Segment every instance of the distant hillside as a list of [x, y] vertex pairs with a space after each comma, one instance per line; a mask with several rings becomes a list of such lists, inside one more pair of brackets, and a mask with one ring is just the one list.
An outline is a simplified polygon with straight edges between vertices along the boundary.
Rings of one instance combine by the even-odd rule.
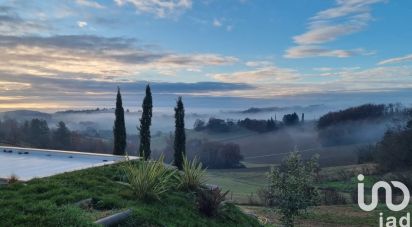
[[0, 113], [0, 117], [2, 118], [6, 118], [22, 120], [30, 120], [34, 118], [42, 119], [47, 120], [51, 119], [52, 115], [50, 114], [37, 111], [25, 110], [18, 110], [14, 111], [11, 111]]
[[246, 110], [240, 111], [232, 111], [229, 113], [246, 114], [255, 114], [259, 113], [276, 112], [296, 111], [303, 112], [307, 112], [316, 111], [322, 109], [323, 109], [327, 106], [323, 105], [311, 105], [307, 106], [301, 106], [281, 107], [266, 107], [260, 108], [252, 107]]
[[[99, 109], [101, 108], [97, 108], [95, 109], [77, 110], [69, 110], [56, 112], [55, 114], [85, 114], [102, 113], [114, 113], [115, 108], [105, 108]], [[129, 110], [125, 111], [128, 112], [129, 112]]]

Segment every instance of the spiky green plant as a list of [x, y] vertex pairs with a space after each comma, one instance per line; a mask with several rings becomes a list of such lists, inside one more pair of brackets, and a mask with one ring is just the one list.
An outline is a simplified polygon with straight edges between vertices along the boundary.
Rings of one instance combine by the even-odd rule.
[[125, 165], [124, 170], [128, 185], [131, 189], [134, 195], [140, 200], [156, 199], [160, 199], [161, 195], [167, 192], [174, 187], [174, 180], [173, 180], [176, 175], [176, 170], [168, 169], [164, 166], [163, 161], [164, 157], [162, 155], [159, 160], [147, 161], [140, 160], [137, 164], [131, 161], [130, 161]]
[[190, 161], [185, 157], [183, 161], [183, 166], [182, 171], [179, 176], [179, 185], [181, 189], [193, 191], [199, 189], [206, 181], [206, 172], [202, 167], [202, 163], [197, 160], [199, 159], [195, 158], [191, 161]]

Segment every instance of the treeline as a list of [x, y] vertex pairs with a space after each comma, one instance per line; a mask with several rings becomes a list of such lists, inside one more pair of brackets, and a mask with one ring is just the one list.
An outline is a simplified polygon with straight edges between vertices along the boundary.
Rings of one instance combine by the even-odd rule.
[[[240, 148], [238, 144], [232, 143], [225, 143], [213, 141], [204, 140], [200, 139], [192, 139], [186, 142], [186, 154], [189, 160], [197, 157], [204, 167], [211, 169], [241, 168], [245, 167], [241, 163], [243, 157], [240, 152]], [[173, 140], [174, 136], [170, 135], [166, 142], [167, 144], [162, 152], [165, 156], [165, 161], [170, 163], [173, 159]]]
[[[0, 143], [8, 145], [28, 147], [45, 149], [71, 150], [75, 151], [97, 153], [111, 153], [113, 145], [112, 141], [99, 138], [91, 137], [82, 132], [72, 131], [68, 128], [64, 122], [59, 122], [55, 127], [50, 128], [46, 120], [40, 119], [34, 119], [21, 122], [14, 119], [8, 119], [0, 120]], [[129, 147], [134, 147], [131, 143]]]
[[208, 130], [206, 131], [221, 133], [235, 131], [241, 128], [247, 129], [255, 132], [262, 133], [274, 131], [284, 126], [295, 126], [304, 121], [304, 114], [302, 114], [301, 120], [295, 112], [291, 114], [287, 114], [283, 116], [282, 122], [274, 120], [273, 117], [267, 120], [263, 120], [244, 118], [246, 119], [236, 121], [234, 120], [226, 120], [215, 118], [211, 118], [206, 122], [199, 119], [195, 121], [194, 126], [194, 131], [201, 131]]
[[318, 120], [317, 125], [317, 129], [322, 129], [330, 126], [349, 121], [356, 121], [368, 119], [373, 119], [380, 118], [388, 114], [391, 114], [395, 112], [399, 112], [401, 110], [399, 106], [395, 109], [393, 104], [389, 105], [379, 104], [380, 105], [370, 104], [364, 104], [364, 105], [353, 107], [335, 112], [330, 112], [324, 115]]
[[[318, 136], [322, 144], [327, 146], [371, 142], [382, 136], [384, 130], [378, 128], [383, 127], [386, 122], [397, 116], [399, 117], [403, 117], [407, 114], [408, 110], [399, 104], [390, 104], [386, 105], [382, 104], [365, 104], [360, 106], [352, 107], [347, 109], [334, 112], [330, 112], [322, 116], [317, 122]], [[380, 130], [382, 134], [378, 134]]]
[[358, 151], [358, 162], [361, 163], [374, 162], [379, 164], [381, 170], [386, 171], [392, 171], [408, 169], [412, 168], [412, 120], [409, 120], [405, 127], [399, 127], [388, 129], [383, 138], [375, 145], [370, 145], [363, 148]]

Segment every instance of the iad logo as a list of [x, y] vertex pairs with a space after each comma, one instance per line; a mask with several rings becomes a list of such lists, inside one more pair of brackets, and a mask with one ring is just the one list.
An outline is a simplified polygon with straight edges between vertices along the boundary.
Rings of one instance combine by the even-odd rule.
[[[358, 186], [358, 204], [361, 209], [365, 211], [372, 211], [377, 207], [378, 203], [378, 189], [385, 189], [385, 201], [388, 208], [393, 211], [401, 211], [407, 207], [409, 203], [410, 199], [410, 194], [408, 188], [402, 183], [398, 181], [391, 181], [391, 183], [395, 188], [399, 188], [403, 194], [403, 201], [399, 204], [393, 204], [392, 199], [392, 186], [388, 183], [384, 181], [380, 181], [374, 184], [372, 188], [371, 201], [369, 205], [365, 204], [364, 187], [364, 183], [362, 183], [365, 177], [361, 174], [357, 176], [359, 181]], [[381, 227], [385, 226], [390, 227], [394, 227], [398, 226], [403, 227], [410, 227], [410, 215], [408, 212], [405, 217], [401, 217], [398, 223], [396, 217], [391, 216], [387, 217], [384, 225], [383, 213], [380, 213], [379, 223]]]

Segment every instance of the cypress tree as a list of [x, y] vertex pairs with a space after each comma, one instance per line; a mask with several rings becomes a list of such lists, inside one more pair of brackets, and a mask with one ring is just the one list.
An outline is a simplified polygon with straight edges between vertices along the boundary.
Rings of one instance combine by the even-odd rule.
[[153, 109], [152, 101], [152, 97], [151, 90], [149, 85], [147, 85], [146, 88], [146, 92], [145, 97], [143, 101], [142, 108], [143, 109], [142, 116], [140, 120], [140, 129], [139, 127], [140, 135], [140, 142], [139, 151], [140, 157], [144, 157], [144, 161], [145, 160], [149, 159], [151, 154], [150, 141], [151, 137], [150, 132], [151, 121], [152, 115], [152, 107]]
[[120, 91], [120, 90], [119, 86], [118, 89], [116, 103], [115, 116], [115, 120], [113, 129], [114, 137], [114, 143], [113, 154], [118, 155], [124, 155], [127, 143], [126, 142], [126, 130], [125, 125], [124, 110], [122, 104], [122, 99]]
[[180, 98], [179, 96], [177, 103], [177, 105], [175, 109], [175, 128], [174, 149], [174, 165], [180, 170], [182, 170], [183, 166], [183, 161], [184, 157], [186, 154], [186, 148], [185, 150], [186, 140], [184, 122], [184, 107], [181, 96]]

